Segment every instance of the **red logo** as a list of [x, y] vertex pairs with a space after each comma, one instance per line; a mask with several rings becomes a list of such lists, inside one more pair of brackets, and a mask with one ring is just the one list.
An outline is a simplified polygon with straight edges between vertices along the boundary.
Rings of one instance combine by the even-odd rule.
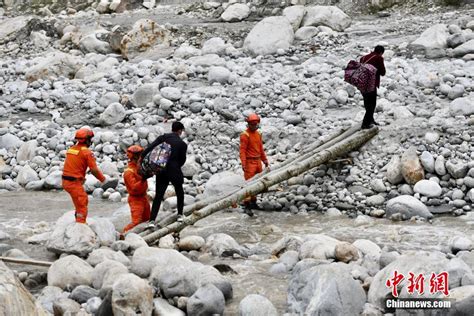
[[[438, 293], [442, 293], [446, 296], [449, 295], [449, 291], [448, 272], [443, 272], [438, 274], [432, 273], [429, 279], [429, 293], [432, 294]], [[409, 271], [408, 279], [407, 290], [408, 294], [414, 294], [416, 290], [421, 296], [424, 292], [425, 284], [425, 278], [423, 274], [415, 274]], [[393, 277], [389, 278], [386, 282], [386, 286], [391, 289], [393, 297], [398, 297], [398, 285], [405, 279], [404, 275], [395, 270]]]

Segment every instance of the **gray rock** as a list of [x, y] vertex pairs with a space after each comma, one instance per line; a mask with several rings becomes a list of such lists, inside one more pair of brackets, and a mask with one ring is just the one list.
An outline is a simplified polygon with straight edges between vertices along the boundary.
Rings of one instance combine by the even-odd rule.
[[56, 261], [49, 267], [47, 280], [49, 286], [56, 286], [60, 288], [64, 289], [68, 286], [87, 285], [89, 286], [92, 285], [92, 274], [93, 268], [85, 261], [76, 256], [72, 255], [67, 256], [63, 257]]
[[112, 288], [112, 295], [111, 299], [113, 315], [132, 315], [136, 314], [136, 311], [140, 311], [142, 315], [151, 315], [153, 311], [153, 290], [146, 280], [144, 280], [133, 274], [132, 273], [119, 275]]
[[130, 265], [130, 259], [129, 259], [121, 252], [116, 252], [110, 249], [106, 248], [99, 248], [101, 249], [96, 249], [92, 251], [87, 259], [87, 261], [90, 265], [95, 267], [95, 266], [104, 261], [108, 259], [111, 260], [119, 262], [126, 266]]
[[54, 301], [55, 301], [62, 298], [67, 298], [68, 294], [65, 292], [60, 288], [53, 286], [45, 286], [41, 291], [41, 292], [37, 298], [37, 304], [38, 304], [44, 308], [47, 312], [51, 313], [55, 312], [53, 310], [53, 305]]
[[109, 105], [105, 110], [100, 116], [99, 118], [100, 122], [104, 125], [113, 125], [120, 122], [125, 118], [126, 114], [125, 110], [122, 104], [121, 104], [117, 102]]
[[12, 134], [8, 133], [4, 134], [5, 135], [0, 136], [0, 149], [2, 149], [3, 148], [8, 150], [9, 149], [18, 148], [24, 143], [18, 137]]
[[278, 312], [272, 303], [265, 297], [261, 295], [255, 294], [246, 295], [239, 305], [239, 316], [277, 316]]
[[[293, 30], [288, 20], [285, 17], [273, 16], [265, 18], [256, 24], [248, 34], [244, 41], [244, 50], [253, 55], [267, 55], [276, 53], [278, 49], [287, 50], [293, 42], [294, 36]], [[279, 30], [279, 32], [274, 32], [275, 28]]]
[[34, 181], [38, 181], [39, 179], [37, 174], [29, 165], [25, 165], [19, 172], [17, 177], [16, 182], [21, 185], [24, 186], [29, 183]]
[[5, 315], [47, 315], [46, 311], [36, 303], [34, 297], [28, 292], [15, 275], [1, 260], [0, 262], [0, 282], [3, 286], [0, 287], [0, 292], [2, 313]]
[[423, 32], [415, 41], [410, 44], [410, 47], [415, 50], [424, 50], [428, 48], [447, 48], [447, 39], [449, 35], [446, 24], [437, 24], [432, 26]]
[[335, 258], [339, 261], [343, 261], [341, 262], [347, 263], [351, 261], [357, 261], [359, 258], [359, 253], [357, 248], [351, 244], [350, 244], [346, 242], [342, 242], [342, 243], [336, 245], [335, 250]]
[[406, 195], [402, 195], [388, 201], [386, 207], [386, 212], [387, 218], [397, 213], [401, 214], [404, 219], [409, 219], [414, 216], [417, 216], [429, 219], [433, 217], [433, 216], [425, 205], [414, 197]]
[[460, 251], [471, 251], [473, 248], [473, 244], [471, 240], [466, 237], [458, 236], [452, 238], [449, 242], [449, 246], [451, 251], [455, 254]]
[[22, 143], [19, 149], [18, 150], [16, 157], [18, 162], [27, 161], [32, 160], [35, 156], [36, 151], [38, 143], [36, 140], [33, 140]]
[[342, 263], [322, 264], [305, 268], [297, 269], [298, 266], [303, 267], [300, 262], [294, 270], [289, 283], [288, 296], [288, 309], [290, 313], [309, 315], [358, 315], [362, 312], [364, 304], [366, 300], [366, 295], [360, 283], [352, 278], [346, 265]]
[[221, 19], [226, 22], [234, 22], [241, 21], [245, 19], [249, 16], [250, 12], [250, 8], [245, 4], [239, 3], [235, 3], [230, 5], [229, 5], [221, 15]]
[[394, 155], [387, 166], [386, 177], [389, 182], [393, 184], [398, 184], [402, 182], [403, 180], [402, 167], [400, 158], [398, 155]]
[[133, 99], [138, 107], [143, 107], [147, 105], [149, 103], [153, 101], [153, 97], [157, 92], [158, 94], [158, 84], [153, 83], [149, 83], [140, 86], [136, 89], [133, 95]]
[[191, 261], [180, 253], [174, 250], [145, 247], [141, 247], [135, 251], [132, 260], [131, 271], [140, 276], [145, 277], [151, 274], [150, 279], [153, 284], [158, 284], [166, 297], [183, 296], [190, 296], [200, 287], [209, 283], [213, 284], [220, 289], [227, 299], [232, 298], [232, 286], [215, 268], [203, 265], [200, 263]]
[[433, 156], [432, 156], [430, 152], [426, 151], [424, 151], [420, 157], [420, 160], [422, 165], [427, 172], [432, 173], [435, 171], [435, 161]]
[[225, 307], [225, 299], [223, 294], [217, 287], [212, 284], [206, 284], [198, 289], [192, 296], [188, 299], [186, 308], [188, 315], [204, 316], [217, 314], [222, 315], [224, 311]]
[[447, 173], [445, 165], [445, 158], [441, 155], [440, 155], [436, 158], [435, 163], [435, 170], [437, 175], [443, 176]]
[[381, 195], [375, 195], [367, 198], [367, 205], [372, 206], [377, 206], [381, 205], [385, 203], [385, 198]]
[[99, 291], [95, 289], [85, 285], [80, 285], [75, 288], [74, 289], [69, 296], [69, 298], [81, 304], [87, 302], [90, 298], [99, 296]]
[[342, 10], [335, 6], [311, 6], [306, 8], [306, 14], [303, 19], [302, 25], [307, 26], [327, 26], [336, 31], [342, 32], [351, 25], [351, 18], [342, 11]]
[[319, 29], [317, 27], [313, 26], [306, 26], [299, 28], [295, 33], [295, 39], [298, 40], [303, 41], [311, 39], [319, 33]]
[[60, 299], [54, 301], [53, 304], [53, 311], [54, 315], [74, 315], [80, 312], [81, 307], [78, 303], [71, 299], [67, 298], [58, 298]]
[[153, 300], [154, 308], [153, 316], [183, 316], [187, 315], [184, 312], [177, 308], [169, 304], [168, 301], [162, 298], [156, 298]]
[[177, 101], [182, 98], [182, 93], [180, 89], [173, 87], [163, 87], [165, 88], [161, 88], [160, 92], [163, 97], [169, 100], [173, 101]]
[[413, 187], [414, 191], [415, 192], [428, 197], [440, 197], [442, 193], [442, 190], [438, 183], [428, 180], [420, 180], [415, 184], [414, 189]]
[[468, 41], [457, 47], [453, 50], [453, 55], [457, 57], [461, 57], [468, 54], [473, 54], [474, 52], [474, 39], [472, 39]]
[[247, 255], [245, 249], [236, 242], [234, 238], [226, 234], [220, 233], [216, 234], [212, 234], [207, 237], [206, 242], [206, 246], [205, 244], [206, 251], [210, 251], [214, 256], [233, 255], [231, 254], [235, 253], [243, 255]]
[[214, 66], [209, 69], [209, 70], [207, 78], [210, 83], [218, 82], [219, 83], [224, 84], [229, 83], [230, 79], [231, 73], [227, 68], [219, 66]]
[[452, 177], [456, 179], [463, 178], [466, 176], [469, 169], [468, 165], [461, 162], [454, 162], [450, 160], [446, 162], [446, 168], [448, 172]]
[[286, 17], [290, 23], [292, 27], [295, 32], [299, 29], [303, 18], [306, 13], [306, 8], [302, 5], [292, 5], [294, 6], [289, 6], [283, 9], [282, 15]]
[[92, 275], [92, 279], [93, 281], [92, 286], [96, 289], [111, 289], [113, 284], [116, 280], [119, 275], [129, 273], [128, 269], [122, 263], [115, 261], [110, 260], [106, 259], [108, 260], [103, 261], [94, 267]]
[[85, 256], [100, 246], [98, 245], [96, 234], [88, 225], [77, 223], [75, 221], [73, 212], [68, 212], [56, 221], [55, 228], [46, 245], [48, 250], [59, 254], [64, 253], [76, 254], [80, 256]]
[[336, 246], [341, 243], [340, 241], [322, 234], [314, 234], [305, 236], [304, 242], [301, 245], [299, 252], [299, 257], [302, 259], [309, 258], [326, 260], [327, 259], [334, 259]]

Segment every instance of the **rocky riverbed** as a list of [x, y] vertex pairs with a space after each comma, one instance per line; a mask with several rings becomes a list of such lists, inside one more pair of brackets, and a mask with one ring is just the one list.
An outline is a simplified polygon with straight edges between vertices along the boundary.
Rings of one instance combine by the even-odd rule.
[[[416, 15], [406, 6], [374, 15], [352, 15], [337, 8], [294, 5], [270, 11], [271, 16], [261, 17], [247, 4], [206, 3], [196, 7], [159, 6], [110, 14], [112, 1], [106, 9], [68, 10], [56, 13], [41, 11], [42, 16], [0, 14], [0, 171], [0, 197], [3, 201], [1, 231], [2, 255], [52, 260], [65, 253], [46, 271], [17, 269], [16, 275], [2, 266], [2, 279], [17, 283], [20, 298], [9, 297], [20, 313], [73, 312], [105, 315], [110, 308], [118, 315], [139, 311], [143, 314], [167, 315], [166, 309], [191, 314], [225, 313], [230, 315], [316, 314], [326, 311], [335, 315], [378, 315], [391, 312], [382, 303], [388, 293], [384, 283], [394, 270], [429, 273], [428, 268], [450, 272], [454, 303], [460, 310], [474, 293], [471, 223], [474, 198], [474, 46], [474, 10], [467, 6], [460, 9], [433, 7]], [[116, 236], [129, 219], [125, 187], [118, 179], [126, 164], [124, 149], [135, 142], [144, 146], [169, 129], [170, 121], [181, 120], [186, 128], [185, 140], [189, 145], [188, 160], [184, 168], [186, 204], [243, 185], [238, 156], [238, 135], [245, 127], [244, 116], [256, 110], [262, 117], [261, 127], [271, 166], [294, 156], [323, 136], [360, 122], [364, 112], [360, 93], [343, 81], [343, 68], [348, 61], [370, 51], [376, 43], [384, 45], [387, 74], [382, 80], [375, 119], [381, 124], [378, 135], [359, 150], [288, 181], [259, 198], [264, 210], [251, 220], [238, 209], [215, 215], [182, 232], [179, 241], [170, 236], [161, 239], [158, 247], [149, 248], [136, 233], [119, 242]], [[84, 125], [92, 126], [96, 135], [92, 146], [100, 166], [110, 181], [105, 189], [90, 175], [84, 183], [94, 206], [106, 212], [91, 213], [90, 226], [75, 225], [66, 194], [35, 192], [61, 189], [61, 166], [75, 130]], [[176, 203], [171, 187], [161, 216], [171, 213]], [[33, 291], [39, 305], [23, 289], [18, 279]], [[14, 202], [27, 197], [42, 206]], [[75, 273], [64, 273], [73, 265]]]

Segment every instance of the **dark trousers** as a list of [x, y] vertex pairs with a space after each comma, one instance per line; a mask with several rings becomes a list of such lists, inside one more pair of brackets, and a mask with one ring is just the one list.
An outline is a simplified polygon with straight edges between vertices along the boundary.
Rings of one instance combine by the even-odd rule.
[[362, 126], [367, 126], [375, 122], [373, 117], [375, 110], [376, 106], [377, 92], [375, 89], [375, 91], [366, 93], [363, 94], [364, 106], [366, 110], [364, 118], [362, 124]]
[[177, 206], [178, 214], [181, 215], [183, 214], [184, 201], [183, 178], [181, 177], [169, 177], [166, 172], [161, 172], [156, 177], [156, 186], [155, 197], [153, 201], [151, 214], [150, 219], [154, 221], [156, 218], [162, 201], [167, 188], [170, 182], [171, 182], [175, 190], [176, 195], [177, 199]]

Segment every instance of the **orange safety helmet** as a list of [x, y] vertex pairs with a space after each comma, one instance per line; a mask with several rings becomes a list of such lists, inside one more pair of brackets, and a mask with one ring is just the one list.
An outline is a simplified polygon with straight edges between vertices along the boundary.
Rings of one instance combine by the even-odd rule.
[[84, 141], [93, 137], [94, 137], [94, 134], [92, 130], [88, 128], [80, 128], [82, 129], [77, 130], [75, 134], [75, 139], [79, 141]]
[[129, 153], [134, 155], [137, 154], [141, 154], [144, 150], [144, 148], [138, 145], [133, 145], [129, 147], [128, 146], [127, 153]]
[[250, 114], [249, 114], [246, 120], [249, 123], [253, 122], [260, 123], [260, 118], [257, 114], [253, 113], [252, 113]]

